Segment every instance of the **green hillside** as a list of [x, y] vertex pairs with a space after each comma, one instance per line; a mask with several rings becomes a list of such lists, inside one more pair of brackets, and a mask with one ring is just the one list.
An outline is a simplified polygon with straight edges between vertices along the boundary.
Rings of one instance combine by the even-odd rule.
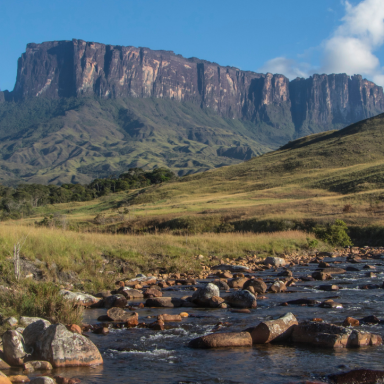
[[76, 183], [87, 183], [96, 178], [124, 172], [129, 168], [142, 167], [149, 169], [156, 167], [168, 167], [179, 175], [203, 171], [213, 168], [239, 163], [244, 160], [264, 153], [270, 149], [268, 136], [264, 134], [262, 128], [257, 129], [250, 123], [224, 119], [209, 110], [204, 110], [194, 104], [158, 99], [135, 99], [131, 98], [114, 100], [83, 98], [52, 100], [36, 98], [18, 103], [7, 102], [0, 104], [0, 183], [10, 184], [22, 181], [45, 184]]

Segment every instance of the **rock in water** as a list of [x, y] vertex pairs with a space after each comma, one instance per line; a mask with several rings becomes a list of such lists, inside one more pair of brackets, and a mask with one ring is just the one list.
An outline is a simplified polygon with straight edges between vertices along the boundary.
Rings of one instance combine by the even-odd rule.
[[267, 286], [264, 281], [263, 281], [260, 279], [250, 279], [252, 280], [248, 280], [244, 285], [243, 289], [246, 289], [250, 287], [253, 287], [254, 291], [259, 294], [264, 294], [267, 290]]
[[253, 344], [261, 344], [273, 342], [279, 342], [287, 340], [291, 335], [293, 330], [293, 326], [298, 324], [296, 317], [292, 313], [288, 313], [278, 319], [262, 322], [257, 326], [253, 330], [251, 333]]
[[24, 360], [27, 354], [25, 350], [24, 338], [20, 333], [16, 331], [9, 330], [4, 333], [2, 338], [3, 344], [4, 358], [6, 362], [12, 366], [20, 366], [24, 364]]
[[103, 363], [103, 360], [96, 346], [87, 338], [81, 335], [73, 333], [67, 330], [63, 324], [54, 324], [47, 328], [47, 329], [36, 344], [36, 352], [39, 357], [39, 360], [45, 360], [50, 362], [54, 368], [61, 367], [98, 365]]
[[237, 308], [256, 308], [257, 306], [256, 296], [247, 290], [240, 290], [242, 291], [237, 291], [225, 298], [226, 302], [230, 304], [232, 307]]
[[384, 371], [373, 370], [365, 369], [357, 369], [349, 372], [330, 375], [329, 377], [331, 381], [336, 384], [371, 384], [382, 383], [384, 378]]
[[210, 348], [229, 347], [248, 347], [252, 346], [252, 338], [249, 332], [229, 332], [225, 333], [215, 333], [204, 336], [191, 340], [188, 347], [197, 348], [202, 348], [206, 349]]
[[269, 264], [275, 267], [280, 267], [286, 265], [287, 263], [285, 259], [277, 257], [268, 257], [264, 260], [264, 264], [267, 265]]
[[209, 307], [210, 305], [210, 299], [214, 296], [220, 297], [220, 293], [219, 289], [215, 284], [209, 283], [203, 287], [194, 292], [192, 296], [192, 302], [197, 304], [198, 305]]

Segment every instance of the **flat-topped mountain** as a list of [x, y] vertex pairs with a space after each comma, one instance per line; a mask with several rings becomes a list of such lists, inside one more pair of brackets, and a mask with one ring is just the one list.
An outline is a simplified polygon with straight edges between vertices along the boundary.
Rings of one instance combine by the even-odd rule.
[[[145, 48], [115, 46], [77, 40], [30, 43], [19, 60], [16, 83], [13, 91], [0, 92], [0, 181], [18, 180], [60, 183], [66, 181], [88, 181], [93, 177], [122, 171], [131, 166], [153, 167], [158, 165], [170, 167], [180, 175], [235, 163], [283, 145], [289, 141], [312, 133], [341, 128], [384, 111], [383, 88], [357, 75], [350, 77], [345, 74], [315, 75], [307, 79], [298, 78], [290, 81], [282, 75], [262, 74], [223, 66], [195, 58], [186, 59], [169, 51], [156, 51]], [[160, 108], [158, 99], [163, 100]]]

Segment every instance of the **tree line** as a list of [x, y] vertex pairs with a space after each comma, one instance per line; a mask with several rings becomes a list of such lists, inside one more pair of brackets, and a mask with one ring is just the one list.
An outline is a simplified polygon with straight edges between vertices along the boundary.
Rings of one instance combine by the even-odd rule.
[[87, 201], [113, 193], [139, 188], [172, 180], [177, 176], [167, 168], [157, 168], [152, 171], [147, 172], [139, 168], [132, 168], [117, 177], [97, 178], [87, 185], [75, 184], [50, 185], [32, 184], [20, 184], [15, 188], [0, 185], [0, 220], [11, 219], [17, 219], [22, 217], [32, 215], [34, 208], [52, 204], [72, 202]]

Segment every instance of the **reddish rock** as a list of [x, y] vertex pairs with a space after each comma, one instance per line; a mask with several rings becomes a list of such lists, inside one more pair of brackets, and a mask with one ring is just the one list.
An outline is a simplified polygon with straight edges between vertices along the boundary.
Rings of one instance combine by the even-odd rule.
[[148, 327], [154, 330], [162, 330], [160, 331], [164, 330], [164, 322], [162, 320], [158, 320], [148, 325]]
[[267, 286], [264, 281], [263, 281], [260, 279], [250, 279], [252, 280], [248, 280], [244, 285], [243, 289], [247, 289], [251, 287], [253, 288], [254, 292], [251, 293], [253, 293], [264, 294], [267, 290]]
[[161, 297], [163, 296], [162, 292], [160, 290], [152, 288], [148, 288], [150, 289], [146, 289], [143, 291], [144, 297], [144, 298], [148, 298]]
[[349, 326], [353, 327], [355, 326], [359, 326], [360, 324], [359, 320], [355, 319], [351, 317], [348, 317], [344, 320], [343, 325], [343, 326], [347, 327]]
[[72, 332], [75, 333], [82, 334], [82, 330], [79, 325], [73, 324], [69, 324], [71, 325], [67, 325], [67, 329]]
[[182, 317], [180, 315], [160, 314], [162, 315], [158, 315], [157, 319], [162, 321], [165, 322], [177, 322], [182, 320]]
[[204, 336], [191, 340], [188, 347], [197, 348], [208, 348], [231, 347], [252, 347], [252, 338], [249, 332], [228, 332], [226, 333], [215, 333]]
[[228, 282], [229, 287], [234, 288], [242, 289], [244, 285], [248, 280], [248, 279], [244, 277], [240, 277], [240, 278], [233, 279]]

